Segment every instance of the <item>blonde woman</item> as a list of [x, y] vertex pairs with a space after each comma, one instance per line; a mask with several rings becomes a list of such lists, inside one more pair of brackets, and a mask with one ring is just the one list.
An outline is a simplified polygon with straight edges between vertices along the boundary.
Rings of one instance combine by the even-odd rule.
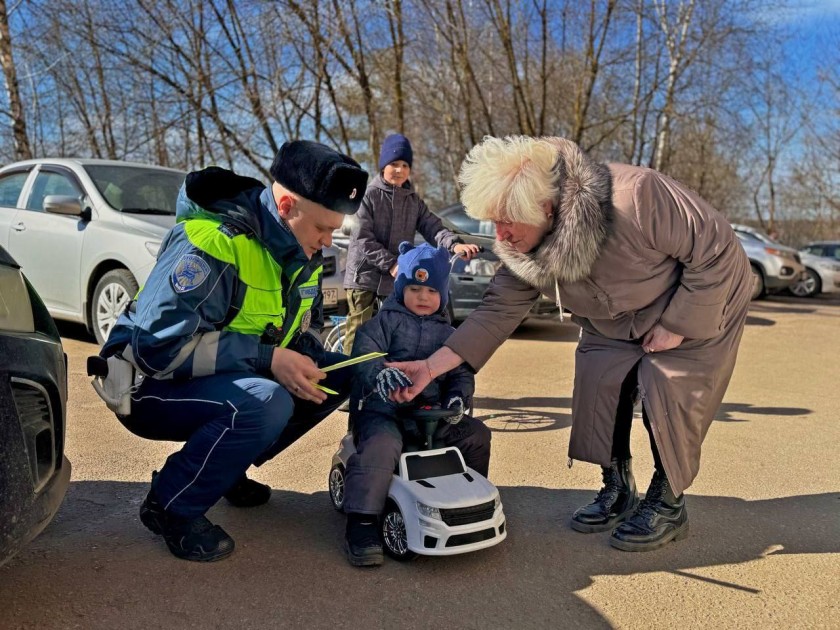
[[[393, 394], [395, 401], [409, 400], [433, 378], [464, 362], [478, 371], [521, 322], [540, 293], [552, 295], [582, 329], [576, 357], [569, 458], [602, 465], [603, 485], [594, 501], [573, 513], [571, 527], [584, 533], [611, 531], [610, 544], [625, 551], [650, 551], [688, 534], [688, 516], [683, 495], [699, 471], [701, 444], [723, 398], [733, 370], [749, 304], [752, 281], [748, 260], [727, 220], [694, 192], [671, 178], [647, 168], [596, 162], [566, 138], [488, 137], [471, 150], [461, 168], [462, 201], [470, 217], [496, 223], [495, 251], [503, 262], [481, 304], [428, 361], [392, 364], [407, 373], [414, 384]], [[629, 440], [634, 400], [640, 400], [656, 468], [644, 499], [639, 501], [632, 473]]]

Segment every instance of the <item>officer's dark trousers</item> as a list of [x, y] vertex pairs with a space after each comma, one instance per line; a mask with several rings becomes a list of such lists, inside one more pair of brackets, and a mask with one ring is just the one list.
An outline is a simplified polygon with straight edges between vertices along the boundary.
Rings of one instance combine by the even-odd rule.
[[[357, 451], [349, 459], [346, 474], [346, 491], [344, 508], [347, 513], [380, 514], [384, 509], [392, 476], [402, 451], [403, 437], [395, 421], [381, 413], [362, 414], [354, 420], [354, 431]], [[458, 424], [444, 426], [437, 434], [447, 446], [456, 446], [460, 451], [468, 467], [486, 477], [489, 469], [491, 432], [483, 423], [466, 414]]]
[[[183, 448], [169, 457], [155, 480], [155, 494], [165, 509], [185, 518], [195, 518], [205, 513], [245, 472], [251, 464], [259, 465], [275, 456], [307, 432], [338, 407], [349, 395], [352, 373], [348, 368], [329, 372], [322, 385], [339, 392], [339, 396], [331, 395], [320, 405], [296, 398], [274, 380], [249, 373], [225, 373], [181, 382], [146, 379], [132, 398], [132, 415], [121, 421], [132, 432], [142, 437], [157, 440], [185, 441]], [[346, 359], [346, 355], [327, 353], [326, 366]]]

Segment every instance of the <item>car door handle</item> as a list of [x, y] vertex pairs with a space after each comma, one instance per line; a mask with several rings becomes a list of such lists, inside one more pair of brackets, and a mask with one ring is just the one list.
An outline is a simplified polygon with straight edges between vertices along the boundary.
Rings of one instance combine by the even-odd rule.
[[22, 222], [18, 222], [12, 226], [12, 229], [19, 232], [25, 231], [26, 227], [24, 223]]
[[473, 282], [474, 278], [470, 276], [462, 275], [458, 275], [457, 278], [459, 281], [466, 282]]

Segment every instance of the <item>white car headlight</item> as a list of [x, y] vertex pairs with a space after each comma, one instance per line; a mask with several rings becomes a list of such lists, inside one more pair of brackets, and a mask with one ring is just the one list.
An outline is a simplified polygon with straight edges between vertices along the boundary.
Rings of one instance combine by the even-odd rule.
[[493, 261], [476, 258], [467, 263], [459, 273], [467, 275], [490, 277], [494, 276], [500, 263]]
[[161, 243], [160, 241], [145, 241], [145, 246], [150, 255], [156, 259], [160, 249]]
[[419, 513], [423, 516], [434, 519], [438, 520], [442, 520], [439, 508], [429, 506], [418, 501], [416, 504]]

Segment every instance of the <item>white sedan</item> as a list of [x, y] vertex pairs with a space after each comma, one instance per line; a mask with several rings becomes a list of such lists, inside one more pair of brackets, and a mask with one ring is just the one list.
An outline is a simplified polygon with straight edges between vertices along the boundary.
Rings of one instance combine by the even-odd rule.
[[840, 261], [833, 258], [815, 255], [803, 250], [799, 252], [806, 271], [801, 279], [791, 286], [790, 291], [795, 295], [801, 297], [812, 297], [821, 293], [840, 293]]

